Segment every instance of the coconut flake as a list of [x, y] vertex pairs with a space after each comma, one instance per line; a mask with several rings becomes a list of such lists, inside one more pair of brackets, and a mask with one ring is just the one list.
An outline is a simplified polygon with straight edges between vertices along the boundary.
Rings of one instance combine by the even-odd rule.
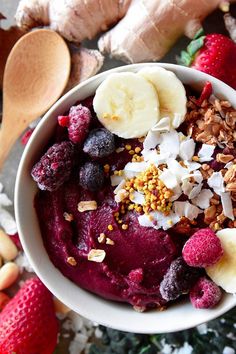
[[118, 192], [119, 191], [124, 188], [124, 187], [126, 183], [125, 179], [122, 179], [121, 181], [114, 190], [114, 194], [117, 194]]
[[234, 164], [233, 161], [228, 162], [227, 164], [225, 164], [224, 168], [228, 169]]
[[156, 148], [156, 147], [161, 141], [161, 136], [159, 132], [157, 131], [150, 130], [147, 135], [143, 143], [143, 146], [144, 150], [148, 150]]
[[17, 233], [17, 228], [16, 223], [14, 219], [10, 213], [6, 210], [0, 207], [0, 224], [6, 233], [10, 235], [13, 235]]
[[142, 216], [141, 214], [138, 218], [139, 223], [141, 226], [148, 227], [154, 227], [154, 225], [152, 221], [151, 220], [148, 215], [144, 214]]
[[187, 174], [188, 176], [188, 170], [185, 168], [181, 166], [179, 162], [172, 158], [171, 158], [167, 160], [167, 165], [170, 170], [174, 173], [179, 183], [184, 179]]
[[0, 196], [0, 205], [5, 207], [6, 206], [11, 206], [12, 204], [12, 202], [5, 193], [1, 193]]
[[190, 220], [192, 220], [196, 219], [198, 215], [201, 211], [199, 208], [194, 205], [191, 204], [187, 201], [178, 201], [174, 202], [174, 210], [176, 214], [180, 217], [182, 217], [184, 216]]
[[123, 176], [113, 175], [110, 176], [111, 184], [112, 186], [116, 186], [120, 184], [123, 180], [124, 179]]
[[127, 170], [129, 172], [135, 172], [139, 173], [145, 171], [149, 166], [150, 165], [146, 162], [142, 161], [143, 162], [128, 162], [125, 167], [124, 170], [126, 174]]
[[160, 144], [159, 143], [160, 154], [164, 154], [168, 153], [169, 155], [169, 157], [176, 158], [179, 153], [179, 147], [180, 145], [178, 133], [174, 130], [169, 131], [171, 132], [164, 133], [160, 136], [162, 136], [162, 140]]
[[187, 178], [183, 180], [181, 188], [182, 188], [183, 193], [187, 196], [189, 196], [189, 195], [192, 190], [194, 186], [194, 183], [189, 182], [189, 181]]
[[183, 121], [183, 115], [179, 113], [174, 113], [174, 116], [172, 120], [172, 127], [175, 129], [177, 129]]
[[224, 192], [226, 193], [221, 193], [221, 200], [223, 209], [223, 213], [224, 215], [232, 220], [236, 219], [234, 217], [233, 211], [232, 200], [229, 192]]
[[145, 202], [145, 198], [143, 194], [139, 192], [135, 191], [131, 193], [130, 194], [130, 199], [134, 204], [138, 204], [143, 205]]
[[182, 160], [185, 160], [189, 161], [191, 160], [194, 154], [196, 144], [195, 143], [193, 139], [188, 139], [184, 141], [183, 140], [180, 144], [179, 155], [180, 156]]
[[198, 196], [196, 198], [192, 199], [192, 203], [199, 207], [199, 208], [204, 209], [208, 208], [210, 205], [210, 200], [213, 196], [213, 194], [210, 189], [202, 189]]
[[190, 200], [198, 196], [202, 188], [203, 184], [201, 183], [197, 184], [199, 185], [194, 186], [192, 190], [191, 191], [188, 196]]
[[168, 169], [164, 169], [164, 171], [159, 175], [159, 179], [164, 183], [167, 188], [172, 189], [178, 186], [178, 182], [175, 174], [174, 174]]
[[197, 170], [201, 167], [201, 164], [200, 164], [196, 162], [191, 162], [184, 160], [184, 165], [187, 166], [188, 172], [191, 172]]
[[172, 202], [176, 200], [181, 196], [182, 192], [182, 190], [179, 185], [178, 186], [172, 189], [173, 194], [171, 198], [170, 199], [171, 203]]
[[157, 131], [162, 132], [171, 130], [170, 129], [170, 118], [168, 117], [164, 117], [150, 130], [155, 131]]
[[216, 146], [207, 144], [202, 144], [202, 146], [198, 153], [199, 161], [202, 162], [211, 161], [213, 159], [212, 156], [214, 152]]
[[152, 212], [154, 213], [150, 213], [153, 215], [154, 219], [156, 222], [155, 228], [158, 229], [163, 228], [161, 229], [166, 230], [172, 227], [180, 220], [180, 217], [176, 214], [172, 212], [169, 213], [169, 215], [164, 215], [164, 213], [160, 212]]
[[214, 191], [215, 193], [219, 195], [224, 192], [225, 192], [224, 181], [223, 177], [221, 172], [213, 172], [213, 173], [210, 178], [208, 178], [207, 182], [210, 188], [211, 187]]

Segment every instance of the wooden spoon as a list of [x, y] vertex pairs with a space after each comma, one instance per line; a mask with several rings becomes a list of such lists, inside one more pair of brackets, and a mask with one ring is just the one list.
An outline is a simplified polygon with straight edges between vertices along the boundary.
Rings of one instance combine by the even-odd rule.
[[60, 97], [67, 83], [69, 77], [71, 61], [69, 50], [64, 40], [54, 31], [42, 29], [31, 32], [25, 35], [16, 43], [11, 52], [6, 63], [3, 81], [3, 115], [2, 124], [0, 132], [0, 170], [13, 144], [29, 124], [48, 110], [51, 105]]

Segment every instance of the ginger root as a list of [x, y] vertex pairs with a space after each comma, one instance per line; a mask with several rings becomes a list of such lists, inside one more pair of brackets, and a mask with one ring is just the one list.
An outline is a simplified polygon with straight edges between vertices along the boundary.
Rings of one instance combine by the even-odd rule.
[[80, 50], [74, 48], [73, 52], [71, 54], [71, 71], [69, 79], [66, 87], [65, 92], [69, 91], [71, 89], [81, 82], [96, 74], [101, 68], [103, 64], [104, 58], [102, 54], [97, 50], [93, 50], [82, 47], [78, 49]]
[[113, 57], [120, 59], [126, 62], [141, 62], [158, 60], [162, 58], [176, 41], [180, 37], [184, 34], [192, 39], [196, 33], [201, 27], [201, 21], [209, 14], [219, 6], [222, 0], [133, 0], [124, 18], [112, 29], [101, 37], [98, 44], [102, 53], [108, 53]]
[[18, 26], [26, 30], [39, 26], [50, 26], [50, 28], [60, 33], [65, 38], [72, 42], [79, 43], [85, 39], [91, 39], [98, 33], [106, 30], [124, 16], [131, 1], [132, 0], [21, 0], [18, 6], [15, 18]]

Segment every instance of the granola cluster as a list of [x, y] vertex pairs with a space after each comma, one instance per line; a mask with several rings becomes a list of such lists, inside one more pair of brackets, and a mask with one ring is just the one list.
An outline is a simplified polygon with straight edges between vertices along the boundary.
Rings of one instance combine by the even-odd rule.
[[[236, 218], [236, 151], [235, 147], [236, 139], [236, 111], [228, 101], [218, 99], [212, 95], [209, 100], [205, 99], [199, 107], [199, 104], [195, 97], [190, 97], [187, 104], [188, 110], [185, 121], [187, 125], [187, 133], [197, 142], [216, 146], [217, 153], [216, 153], [214, 163], [203, 163], [200, 170], [204, 180], [206, 181], [211, 177], [215, 170], [219, 171], [224, 176], [225, 190], [230, 193], [233, 206], [233, 213]], [[215, 193], [211, 199], [209, 207], [204, 210], [204, 221], [209, 227], [215, 231], [227, 227], [231, 228], [236, 227], [236, 220], [231, 220], [224, 215], [222, 206], [220, 196]]]

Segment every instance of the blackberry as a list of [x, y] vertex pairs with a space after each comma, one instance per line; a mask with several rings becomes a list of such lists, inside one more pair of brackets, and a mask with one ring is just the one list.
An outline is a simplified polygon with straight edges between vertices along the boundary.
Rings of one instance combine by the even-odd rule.
[[169, 301], [174, 300], [180, 296], [180, 295], [188, 293], [190, 289], [193, 285], [198, 277], [200, 273], [198, 269], [188, 266], [185, 262], [181, 256], [172, 262], [160, 285], [160, 292], [164, 300]]
[[87, 162], [81, 167], [79, 175], [80, 180], [79, 182], [81, 186], [82, 187], [90, 191], [96, 191], [100, 189], [103, 186], [104, 182], [104, 174], [103, 167], [99, 164], [95, 162]]
[[114, 135], [106, 129], [104, 128], [99, 128], [91, 131], [88, 136], [84, 143], [83, 151], [93, 158], [102, 158], [107, 156], [114, 152], [115, 148], [115, 142]]
[[90, 110], [86, 107], [79, 104], [80, 105], [70, 107], [69, 116], [58, 116], [58, 123], [63, 127], [67, 127], [68, 131], [68, 136], [71, 141], [75, 144], [82, 144], [88, 134], [91, 121], [92, 118]]
[[39, 189], [48, 191], [52, 192], [59, 188], [65, 181], [69, 179], [73, 165], [74, 148], [72, 143], [67, 141], [63, 141], [65, 142], [57, 143], [50, 147], [47, 151], [33, 167], [31, 173], [33, 179], [37, 182]]

